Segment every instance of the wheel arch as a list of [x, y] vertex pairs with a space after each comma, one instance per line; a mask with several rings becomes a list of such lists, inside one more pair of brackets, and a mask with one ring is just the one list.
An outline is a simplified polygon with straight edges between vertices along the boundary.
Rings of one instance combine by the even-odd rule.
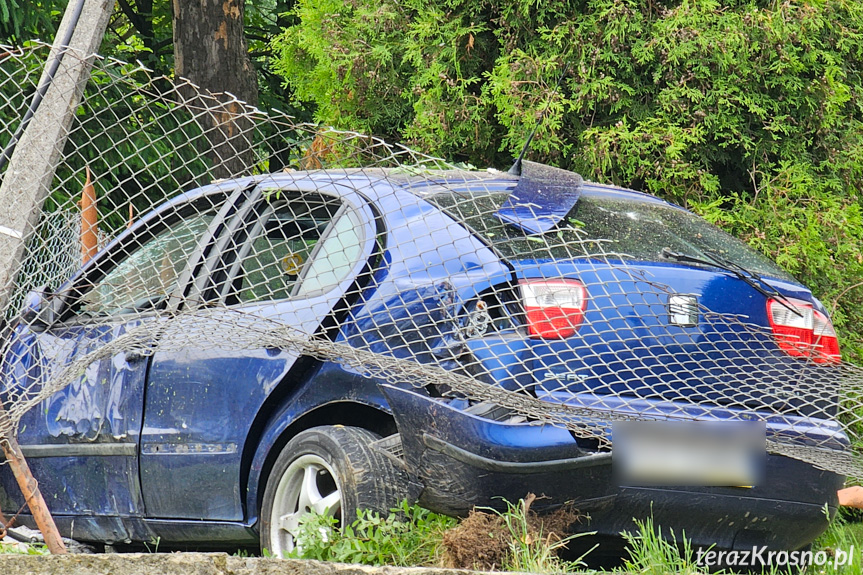
[[352, 400], [339, 400], [316, 406], [300, 414], [281, 411], [270, 419], [254, 451], [254, 456], [247, 467], [246, 494], [245, 501], [249, 525], [256, 525], [259, 519], [258, 515], [265, 485], [274, 463], [286, 444], [300, 432], [314, 427], [326, 425], [342, 425], [362, 428], [382, 436], [387, 436], [397, 431], [395, 421], [384, 402], [375, 404]]

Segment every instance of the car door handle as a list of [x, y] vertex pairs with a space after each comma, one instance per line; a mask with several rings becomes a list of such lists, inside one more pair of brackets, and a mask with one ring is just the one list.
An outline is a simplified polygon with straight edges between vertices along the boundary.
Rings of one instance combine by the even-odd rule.
[[125, 353], [125, 361], [130, 364], [137, 363], [144, 360], [152, 354], [135, 351], [131, 351]]

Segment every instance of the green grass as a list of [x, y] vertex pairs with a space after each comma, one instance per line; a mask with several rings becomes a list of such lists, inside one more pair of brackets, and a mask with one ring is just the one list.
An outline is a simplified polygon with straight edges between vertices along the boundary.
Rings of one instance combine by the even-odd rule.
[[813, 551], [826, 551], [830, 557], [838, 550], [849, 552], [853, 548], [853, 555], [850, 565], [835, 567], [832, 561], [828, 561], [824, 566], [817, 567], [813, 566], [808, 569], [807, 573], [813, 575], [863, 575], [863, 523], [857, 522], [849, 522], [846, 518], [844, 512], [840, 511], [831, 523], [827, 530], [813, 545]]
[[359, 512], [356, 520], [342, 529], [337, 528], [336, 519], [327, 515], [309, 514], [301, 520], [298, 548], [288, 555], [289, 557], [364, 564], [370, 565], [419, 566], [439, 565], [442, 551], [443, 533], [456, 525], [457, 519], [433, 513], [417, 505], [410, 506], [405, 501], [402, 506], [385, 518], [374, 512], [364, 510]]
[[[696, 564], [697, 558], [684, 534], [677, 537], [671, 530], [668, 534], [670, 542], [662, 538], [662, 529], [654, 524], [651, 518], [642, 521], [636, 520], [637, 531], [624, 534], [630, 550], [631, 558], [625, 562], [623, 572], [642, 575], [662, 575], [670, 573], [692, 575], [705, 572], [705, 568]], [[814, 555], [823, 551], [827, 561], [822, 565], [811, 564], [804, 571], [796, 570], [792, 567], [783, 569], [777, 566], [765, 568], [764, 575], [776, 575], [780, 573], [810, 575], [863, 575], [863, 522], [849, 522], [841, 512], [834, 519], [825, 533], [813, 543], [811, 551]], [[838, 553], [846, 553], [851, 555], [850, 563], [836, 565], [832, 558]], [[728, 575], [734, 575], [734, 571], [727, 570], [720, 572]]]
[[625, 561], [623, 569], [626, 572], [647, 575], [664, 575], [670, 573], [690, 574], [701, 573], [704, 569], [696, 565], [696, 559], [690, 543], [682, 532], [679, 539], [673, 531], [668, 532], [668, 541], [662, 537], [662, 527], [655, 526], [651, 516], [644, 520], [634, 520], [637, 528], [635, 532], [623, 532], [630, 555]]
[[[507, 503], [507, 510], [477, 509], [481, 521], [459, 520], [431, 512], [419, 506], [404, 503], [385, 518], [374, 512], [361, 511], [356, 520], [339, 530], [336, 519], [325, 515], [309, 514], [300, 521], [300, 548], [287, 557], [380, 566], [422, 566], [473, 567], [503, 571], [547, 574], [580, 572], [603, 573], [587, 570], [585, 562], [590, 552], [574, 560], [565, 561], [557, 555], [572, 540], [585, 534], [560, 536], [529, 509], [532, 497], [514, 504]], [[686, 536], [655, 524], [651, 516], [643, 520], [634, 519], [634, 528], [622, 534], [627, 543], [630, 556], [613, 573], [639, 575], [703, 575], [709, 570], [697, 563], [697, 554]], [[843, 512], [835, 517], [827, 530], [812, 546], [813, 554], [823, 551], [829, 559], [824, 565], [808, 567], [805, 571], [778, 568], [766, 569], [763, 575], [863, 575], [863, 523], [848, 520]], [[473, 539], [474, 548], [489, 547], [503, 541], [501, 558], [492, 564], [453, 565], [448, 559], [449, 543]], [[0, 542], [0, 553], [47, 554], [47, 549], [37, 544], [23, 551]], [[837, 551], [849, 552], [853, 549], [852, 564], [835, 567], [832, 558]], [[733, 570], [713, 571], [713, 575], [736, 575]], [[244, 550], [238, 556], [248, 556]]]
[[587, 553], [572, 561], [561, 560], [558, 556], [558, 552], [567, 547], [567, 543], [582, 534], [560, 537], [553, 533], [545, 531], [543, 526], [531, 520], [529, 509], [529, 500], [522, 499], [516, 504], [506, 502], [508, 509], [504, 512], [489, 510], [502, 518], [510, 537], [509, 551], [503, 564], [504, 570], [517, 572], [540, 573], [566, 573], [578, 571], [586, 566], [584, 559]]
[[[405, 502], [385, 518], [374, 512], [362, 511], [354, 522], [339, 530], [335, 519], [326, 515], [310, 514], [301, 520], [298, 549], [288, 555], [288, 557], [376, 565], [413, 566], [446, 566], [472, 567], [480, 565], [447, 565], [445, 533], [454, 529], [459, 523], [457, 519], [433, 513], [418, 506]], [[477, 511], [485, 515], [486, 523], [473, 523], [455, 537], [450, 538], [450, 545], [459, 543], [463, 536], [467, 545], [479, 550], [502, 541], [504, 548], [498, 560], [493, 560], [494, 568], [509, 571], [539, 573], [567, 573], [577, 571], [584, 568], [583, 557], [570, 561], [563, 561], [557, 554], [577, 535], [561, 536], [545, 528], [543, 522], [529, 510], [531, 499], [514, 504], [508, 503], [505, 511], [482, 509]], [[476, 525], [488, 525], [486, 531]]]
[[46, 555], [50, 553], [44, 544], [38, 543], [14, 544], [0, 542], [0, 554], [13, 554], [36, 555]]
[[[302, 551], [293, 557], [376, 565], [419, 566], [444, 566], [444, 533], [457, 527], [456, 520], [405, 503], [396, 513], [384, 518], [372, 513], [361, 513], [356, 521], [340, 533], [331, 517], [310, 515], [302, 523]], [[585, 555], [573, 561], [563, 561], [557, 554], [576, 536], [560, 537], [548, 532], [529, 509], [530, 501], [521, 500], [516, 504], [507, 503], [506, 511], [479, 509], [487, 521], [475, 525], [489, 525], [488, 532], [479, 534], [490, 538], [499, 537], [500, 533], [491, 533], [496, 529], [503, 533], [507, 548], [501, 560], [493, 568], [503, 571], [539, 573], [568, 573], [585, 570]], [[706, 572], [706, 568], [697, 564], [697, 556], [685, 534], [663, 529], [649, 517], [643, 520], [634, 520], [634, 529], [622, 534], [629, 549], [629, 557], [616, 572], [643, 575], [663, 575], [667, 574], [698, 575]], [[830, 527], [812, 546], [813, 554], [823, 551], [829, 560], [823, 565], [811, 565], [801, 575], [863, 575], [863, 523], [848, 522], [841, 513], [831, 523]], [[851, 565], [834, 566], [832, 558], [836, 552], [850, 552], [854, 548]], [[784, 569], [773, 567], [765, 570], [765, 575], [796, 572], [791, 568]], [[733, 575], [734, 571], [726, 570], [719, 573]], [[469, 520], [461, 523], [463, 528]]]

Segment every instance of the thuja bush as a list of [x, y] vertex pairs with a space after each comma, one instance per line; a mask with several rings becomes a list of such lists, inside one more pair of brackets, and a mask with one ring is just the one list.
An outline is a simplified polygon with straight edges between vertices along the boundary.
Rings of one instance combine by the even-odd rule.
[[860, 361], [863, 354], [863, 227], [858, 190], [862, 180], [861, 73], [863, 63], [863, 3], [848, 0], [742, 1], [587, 0], [564, 2], [453, 0], [296, 0], [294, 24], [275, 39], [276, 69], [322, 123], [379, 135], [457, 161], [506, 169], [532, 129], [538, 128], [527, 157], [578, 171], [590, 179], [646, 190], [693, 209], [770, 256], [811, 287], [833, 313], [848, 357]]

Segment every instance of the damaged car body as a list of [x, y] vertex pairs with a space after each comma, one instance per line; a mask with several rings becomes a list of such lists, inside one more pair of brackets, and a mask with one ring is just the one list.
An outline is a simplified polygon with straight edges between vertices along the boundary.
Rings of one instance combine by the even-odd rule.
[[[632, 518], [650, 516], [700, 545], [731, 549], [755, 545], [797, 550], [825, 530], [844, 476], [774, 451], [764, 457], [763, 481], [756, 485], [622, 485], [612, 472], [612, 422], [623, 419], [764, 421], [768, 439], [841, 452], [849, 442], [835, 418], [834, 397], [810, 391], [840, 363], [838, 342], [822, 303], [774, 264], [684, 209], [642, 193], [585, 182], [576, 174], [527, 162], [520, 177], [490, 171], [423, 174], [381, 170], [296, 172], [218, 183], [183, 194], [141, 219], [52, 294], [33, 294], [5, 346], [2, 373], [7, 401], [91, 354], [95, 359], [74, 379], [22, 416], [18, 440], [63, 535], [108, 544], [159, 539], [164, 545], [214, 547], [259, 545], [278, 555], [293, 549], [298, 522], [309, 509], [351, 518], [362, 507], [385, 511], [407, 497], [444, 514], [465, 514], [475, 505], [498, 507], [532, 492], [546, 496], [534, 505], [551, 509], [569, 503], [590, 519], [572, 528], [612, 536], [633, 527]], [[514, 397], [511, 406], [474, 396], [445, 382], [382, 375], [340, 358], [311, 354], [268, 337], [272, 325], [286, 325], [309, 338], [420, 366], [434, 366]], [[23, 503], [7, 469], [0, 474], [0, 505], [8, 513]], [[241, 316], [245, 321], [227, 327], [218, 310]], [[788, 374], [813, 384], [789, 388]], [[203, 334], [180, 343], [173, 332]]]

